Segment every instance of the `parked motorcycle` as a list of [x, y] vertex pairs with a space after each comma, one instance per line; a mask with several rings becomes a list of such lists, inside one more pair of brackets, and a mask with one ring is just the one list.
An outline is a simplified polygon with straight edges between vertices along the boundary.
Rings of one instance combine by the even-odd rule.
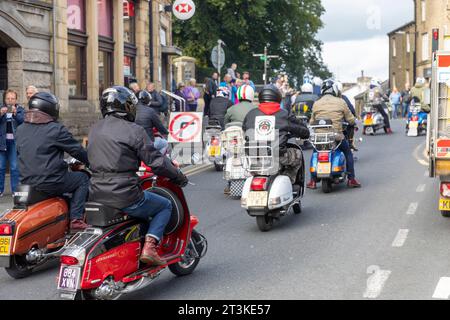
[[387, 134], [388, 130], [385, 124], [384, 119], [381, 113], [373, 105], [369, 103], [364, 107], [363, 126], [363, 135], [375, 135], [377, 131], [381, 130], [382, 128]]
[[86, 222], [95, 227], [76, 234], [66, 245], [60, 259], [61, 263], [58, 281], [58, 290], [62, 299], [80, 299], [115, 300], [126, 294], [142, 289], [150, 284], [167, 268], [174, 274], [178, 276], [183, 276], [191, 274], [197, 266], [201, 258], [205, 256], [207, 249], [207, 239], [195, 230], [199, 222], [198, 218], [191, 215], [182, 189], [165, 178], [153, 176], [150, 169], [142, 165], [140, 174], [143, 189], [153, 192], [170, 200], [173, 206], [172, 217], [166, 228], [158, 253], [167, 263], [163, 266], [147, 266], [139, 261], [140, 254], [144, 244], [146, 232], [148, 228], [148, 222], [131, 218], [119, 211], [94, 202], [86, 203]]
[[215, 120], [210, 120], [205, 130], [206, 150], [209, 161], [213, 163], [215, 167], [216, 171], [220, 172], [224, 170], [225, 160], [225, 155], [223, 151], [221, 137], [222, 128], [219, 121]]
[[275, 156], [273, 148], [269, 146], [245, 146], [244, 168], [253, 176], [246, 180], [243, 190], [241, 201], [241, 206], [246, 209], [249, 216], [256, 218], [258, 228], [263, 232], [270, 231], [273, 227], [274, 221], [279, 219], [284, 216], [302, 213], [302, 208], [301, 201], [303, 197], [305, 188], [305, 164], [302, 149], [295, 143], [295, 139], [291, 139], [288, 148], [294, 148], [300, 150], [302, 157], [302, 164], [300, 169], [297, 174], [297, 179], [294, 185], [293, 185], [289, 176], [283, 174], [279, 165], [279, 160]]
[[322, 183], [322, 189], [324, 193], [332, 193], [333, 184], [339, 184], [344, 183], [347, 175], [346, 170], [346, 159], [344, 153], [338, 149], [341, 143], [336, 141], [337, 133], [333, 130], [332, 120], [317, 120], [310, 126], [311, 132], [310, 140], [314, 148], [312, 156], [310, 169], [312, 178]]
[[223, 146], [226, 156], [224, 174], [224, 178], [230, 185], [230, 196], [234, 198], [241, 198], [245, 182], [250, 175], [244, 168], [243, 165], [244, 150], [245, 142], [244, 133], [242, 129], [242, 123], [229, 123], [222, 135]]
[[408, 137], [416, 137], [422, 134], [426, 134], [427, 130], [427, 125], [428, 113], [422, 111], [420, 103], [418, 104], [412, 104], [409, 111], [408, 116], [406, 127], [406, 133]]
[[[17, 190], [14, 194], [14, 206], [12, 210], [8, 210], [0, 219], [0, 264], [12, 278], [19, 279], [30, 276], [35, 268], [58, 256], [66, 242], [70, 237], [69, 229], [70, 223], [68, 197], [51, 197], [27, 185], [19, 185]], [[89, 171], [77, 169], [81, 163], [72, 158], [67, 162], [73, 170], [81, 171], [89, 175]]]

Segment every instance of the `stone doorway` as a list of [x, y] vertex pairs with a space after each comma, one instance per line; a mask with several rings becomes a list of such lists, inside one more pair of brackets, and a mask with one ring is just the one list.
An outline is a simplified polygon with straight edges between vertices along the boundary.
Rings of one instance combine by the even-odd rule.
[[7, 49], [2, 47], [0, 47], [0, 102], [3, 103], [3, 99], [4, 93], [8, 88], [8, 69], [7, 64], [8, 66], [7, 55]]

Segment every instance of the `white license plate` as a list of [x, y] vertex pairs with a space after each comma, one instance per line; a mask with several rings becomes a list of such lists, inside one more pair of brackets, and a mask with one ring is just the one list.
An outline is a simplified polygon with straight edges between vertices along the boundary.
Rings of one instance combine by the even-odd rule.
[[247, 199], [247, 206], [250, 207], [266, 207], [268, 204], [268, 192], [266, 191], [262, 191], [260, 192], [250, 192]]
[[331, 174], [331, 163], [318, 163], [318, 167], [317, 172], [319, 175], [327, 175]]
[[75, 267], [61, 266], [59, 277], [58, 286], [58, 290], [66, 291], [71, 292], [75, 292], [79, 289], [80, 281], [80, 276], [81, 268], [79, 267]]
[[418, 128], [419, 124], [417, 121], [411, 121], [409, 125], [410, 130], [411, 129], [415, 129]]

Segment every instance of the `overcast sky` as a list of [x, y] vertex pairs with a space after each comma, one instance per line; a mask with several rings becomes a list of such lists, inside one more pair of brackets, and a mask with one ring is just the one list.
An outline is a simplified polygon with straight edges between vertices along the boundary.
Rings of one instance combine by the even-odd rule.
[[357, 77], [361, 75], [361, 70], [365, 70], [365, 74], [369, 76], [375, 76], [383, 80], [388, 79], [389, 53], [389, 44], [387, 33], [413, 20], [414, 16], [414, 6], [412, 0], [321, 0], [326, 12], [322, 18], [325, 26], [319, 33], [319, 39], [324, 42], [323, 57], [325, 62], [336, 77], [345, 82], [355, 82]]

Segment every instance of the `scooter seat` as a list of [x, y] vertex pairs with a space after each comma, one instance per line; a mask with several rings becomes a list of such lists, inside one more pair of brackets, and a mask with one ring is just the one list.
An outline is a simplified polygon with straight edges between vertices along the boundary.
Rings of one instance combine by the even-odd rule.
[[49, 199], [54, 198], [54, 197], [39, 191], [38, 191], [29, 185], [19, 185], [16, 192], [14, 192], [14, 209], [26, 209], [27, 207]]
[[107, 227], [127, 220], [127, 216], [117, 209], [111, 208], [99, 203], [93, 202], [87, 202], [85, 207], [86, 213], [86, 223], [95, 227]]

